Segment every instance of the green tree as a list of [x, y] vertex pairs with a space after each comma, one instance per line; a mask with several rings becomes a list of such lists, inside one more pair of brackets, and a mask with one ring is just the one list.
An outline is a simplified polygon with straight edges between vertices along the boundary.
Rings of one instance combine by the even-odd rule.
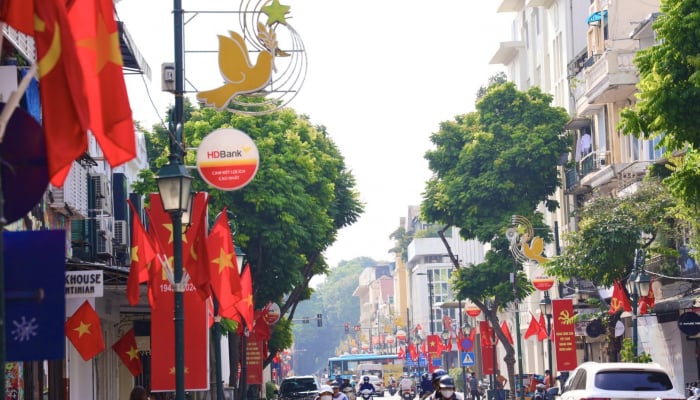
[[[255, 307], [259, 309], [270, 301], [280, 304], [283, 318], [292, 320], [297, 304], [311, 295], [309, 282], [313, 276], [328, 273], [328, 267], [322, 253], [336, 240], [338, 230], [355, 222], [364, 209], [356, 191], [354, 176], [347, 170], [343, 156], [323, 126], [312, 126], [307, 116], [299, 116], [291, 109], [284, 109], [268, 115], [252, 116], [221, 112], [206, 108], [196, 110], [188, 101], [185, 108], [185, 147], [197, 147], [207, 134], [218, 128], [236, 128], [248, 134], [256, 143], [260, 156], [260, 164], [255, 178], [244, 189], [226, 192], [211, 189], [194, 170], [194, 189], [210, 193], [210, 220], [226, 206], [236, 215], [235, 241], [247, 255], [253, 278]], [[168, 137], [166, 129], [156, 126], [153, 133], [148, 134], [148, 154], [154, 160], [148, 170], [141, 171], [136, 190], [142, 194], [156, 190], [154, 175], [166, 161]], [[277, 323], [269, 344], [270, 356], [266, 361], [267, 365], [275, 353], [291, 345], [291, 324]], [[186, 156], [186, 165], [195, 165], [196, 154], [190, 151]]]
[[698, 149], [700, 145], [700, 57], [700, 43], [697, 39], [697, 33], [700, 29], [700, 14], [697, 0], [663, 0], [660, 6], [661, 13], [654, 25], [658, 44], [638, 51], [634, 61], [639, 72], [640, 80], [638, 85], [637, 102], [632, 108], [625, 109], [621, 114], [620, 126], [624, 133], [647, 138], [661, 137], [660, 144], [669, 150], [686, 149], [685, 154], [670, 161], [675, 172], [666, 180], [674, 189], [674, 195], [690, 204], [696, 204], [700, 197], [700, 172], [697, 167], [699, 158]]
[[[514, 350], [500, 328], [496, 310], [502, 309], [515, 299], [509, 275], [514, 271], [514, 260], [508, 249], [509, 243], [504, 234], [514, 214], [528, 217], [535, 226], [542, 227], [540, 215], [533, 212], [543, 202], [551, 211], [558, 204], [550, 198], [560, 183], [557, 166], [560, 155], [568, 150], [562, 130], [568, 116], [562, 108], [550, 107], [552, 97], [535, 87], [525, 92], [517, 90], [514, 84], [495, 77], [476, 102], [476, 112], [458, 116], [454, 120], [441, 123], [439, 131], [430, 137], [436, 148], [425, 154], [434, 175], [426, 184], [421, 209], [423, 219], [443, 224], [447, 227], [456, 225], [465, 239], [476, 239], [491, 243], [491, 250], [486, 254], [484, 262], [471, 268], [461, 268], [453, 257], [453, 262], [458, 269], [454, 275], [453, 283], [458, 299], [468, 299], [480, 308], [493, 327], [496, 334], [505, 348], [510, 382], [514, 382]], [[524, 298], [534, 289], [521, 270], [516, 273], [517, 298]]]
[[[577, 278], [593, 282], [595, 286], [610, 287], [616, 281], [624, 282], [629, 276], [634, 266], [635, 249], [641, 248], [646, 249], [649, 254], [660, 256], [665, 266], [662, 271], [670, 275], [677, 275], [678, 271], [675, 261], [678, 256], [677, 248], [680, 237], [680, 228], [686, 224], [677, 218], [676, 202], [667, 189], [658, 179], [651, 178], [646, 180], [634, 194], [626, 197], [601, 197], [595, 199], [577, 212], [578, 230], [569, 233], [563, 238], [567, 244], [562, 255], [554, 258], [544, 266], [548, 274], [555, 276], [562, 280]], [[615, 325], [619, 319], [620, 313], [608, 315], [606, 308], [596, 315], [607, 325], [608, 353], [609, 360], [616, 360], [621, 349], [621, 339], [615, 337], [614, 331]]]

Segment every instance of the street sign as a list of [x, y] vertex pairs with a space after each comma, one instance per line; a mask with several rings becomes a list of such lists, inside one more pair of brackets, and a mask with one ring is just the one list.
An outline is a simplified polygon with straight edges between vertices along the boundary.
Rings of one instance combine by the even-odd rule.
[[462, 349], [467, 350], [467, 351], [472, 349], [473, 344], [471, 340], [467, 337], [465, 337], [461, 342], [460, 346], [461, 344]]
[[471, 366], [475, 364], [475, 357], [474, 352], [465, 352], [462, 361], [462, 366]]

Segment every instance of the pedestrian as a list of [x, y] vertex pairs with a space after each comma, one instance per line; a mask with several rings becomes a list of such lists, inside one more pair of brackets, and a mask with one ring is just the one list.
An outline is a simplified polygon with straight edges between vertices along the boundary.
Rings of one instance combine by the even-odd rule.
[[132, 389], [132, 390], [130, 394], [129, 400], [148, 400], [148, 395], [146, 390], [143, 386], [137, 385]]
[[543, 383], [544, 383], [545, 387], [545, 389], [548, 389], [552, 387], [554, 383], [553, 380], [553, 378], [550, 370], [548, 369], [546, 370], [544, 375], [545, 375]]
[[479, 382], [476, 376], [475, 372], [472, 372], [468, 382], [472, 400], [480, 400], [481, 396], [480, 395]]
[[505, 391], [504, 389], [506, 384], [508, 380], [502, 375], [501, 375], [499, 370], [495, 370], [496, 380], [496, 387], [497, 399], [500, 400], [505, 400]]

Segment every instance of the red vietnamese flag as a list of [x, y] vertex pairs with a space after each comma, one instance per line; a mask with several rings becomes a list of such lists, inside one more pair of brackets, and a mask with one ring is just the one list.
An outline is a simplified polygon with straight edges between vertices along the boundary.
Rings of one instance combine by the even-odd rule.
[[503, 321], [501, 325], [501, 329], [506, 337], [507, 341], [512, 345], [514, 344], [514, 342], [509, 329], [508, 325], [506, 321]]
[[469, 338], [470, 341], [473, 345], [476, 341], [476, 339], [477, 329], [474, 327], [470, 329]]
[[480, 321], [481, 344], [483, 346], [489, 346], [493, 345], [493, 330], [488, 321]]
[[650, 312], [648, 311], [653, 308], [655, 304], [655, 297], [652, 289], [653, 279], [651, 277], [650, 284], [650, 288], [649, 292], [647, 296], [640, 296], [639, 299], [640, 299], [638, 309], [638, 315], [644, 315]]
[[529, 325], [524, 335], [524, 338], [527, 339], [531, 336], [532, 336], [539, 333], [540, 329], [539, 323], [538, 323], [536, 319], [532, 313], [531, 314], [531, 320]]
[[34, 35], [34, 0], [2, 0], [2, 8], [0, 16], [0, 20], [4, 21], [13, 28], [27, 35], [32, 36]]
[[156, 258], [152, 264], [149, 273], [149, 285], [153, 291], [154, 299], [161, 291], [158, 286], [165, 285], [169, 285], [166, 269], [163, 260], [169, 260], [171, 267], [174, 260], [172, 256], [173, 250], [172, 220], [169, 214], [164, 211], [159, 193], [150, 193], [150, 209], [145, 209], [149, 222], [149, 234], [152, 238], [156, 253]]
[[630, 312], [632, 311], [631, 305], [629, 299], [628, 299], [620, 281], [615, 281], [613, 287], [613, 291], [612, 296], [610, 300], [610, 305], [609, 314], [614, 314], [618, 309], [622, 308], [623, 311]]
[[246, 264], [243, 269], [240, 280], [241, 286], [241, 297], [235, 306], [242, 318], [249, 331], [253, 330], [254, 305], [253, 296], [252, 279], [250, 269], [250, 265]]
[[134, 126], [123, 74], [123, 62], [120, 48], [119, 33], [114, 17], [114, 0], [71, 0], [68, 10], [68, 20], [74, 36], [84, 79], [88, 99], [89, 97], [90, 128], [101, 148], [108, 163], [114, 168], [136, 157], [136, 142]]
[[194, 285], [203, 300], [211, 296], [210, 277], [210, 261], [207, 255], [207, 228], [208, 230], [207, 216], [209, 196], [207, 192], [196, 192], [192, 201], [191, 223], [184, 236], [183, 247], [183, 265], [190, 275], [192, 284]]
[[136, 342], [134, 329], [132, 328], [124, 334], [119, 340], [112, 345], [112, 348], [133, 376], [138, 376], [143, 372], [142, 363]]
[[87, 98], [74, 38], [67, 19], [67, 14], [64, 0], [46, 0], [35, 4], [35, 28], [34, 37], [36, 47], [40, 94], [43, 118], [43, 126], [47, 151], [48, 171], [51, 184], [58, 187], [62, 186], [74, 161], [87, 151], [87, 133], [89, 122]]
[[225, 207], [217, 219], [206, 241], [207, 248], [207, 252], [209, 256], [209, 274], [211, 281], [211, 285], [219, 305], [218, 314], [229, 319], [234, 318], [237, 312], [235, 305], [241, 297], [241, 285], [236, 258], [235, 250]]
[[105, 346], [99, 317], [87, 299], [65, 323], [65, 333], [67, 337], [86, 362], [104, 350]]
[[427, 345], [426, 341], [423, 341], [420, 346], [420, 352], [426, 354], [428, 353], [427, 346]]
[[404, 350], [403, 346], [399, 346], [398, 355], [397, 353], [397, 358], [401, 359], [405, 359], [405, 356], [406, 354]]
[[408, 347], [408, 351], [412, 360], [416, 362], [418, 361], [418, 352], [415, 344], [414, 343], [410, 343]]
[[542, 341], [548, 337], [547, 328], [546, 322], [545, 321], [544, 314], [540, 313], [540, 316], [538, 324], [539, 325], [538, 338], [539, 341]]
[[126, 292], [129, 303], [133, 306], [139, 302], [140, 294], [140, 284], [149, 281], [149, 266], [155, 262], [156, 254], [155, 248], [152, 239], [147, 233], [140, 220], [138, 213], [130, 200], [126, 200], [132, 212], [131, 260]]

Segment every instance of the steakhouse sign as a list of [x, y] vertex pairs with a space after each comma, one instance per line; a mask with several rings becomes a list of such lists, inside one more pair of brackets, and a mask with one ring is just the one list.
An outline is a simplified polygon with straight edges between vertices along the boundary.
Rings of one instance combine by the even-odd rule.
[[197, 166], [201, 176], [210, 185], [221, 190], [228, 191], [240, 189], [248, 184], [254, 177], [258, 169], [259, 161], [259, 155], [257, 147], [251, 138], [239, 129], [223, 128], [212, 132], [203, 139], [199, 146], [197, 154]]
[[65, 271], [65, 298], [103, 297], [103, 270], [88, 270], [84, 271]]

